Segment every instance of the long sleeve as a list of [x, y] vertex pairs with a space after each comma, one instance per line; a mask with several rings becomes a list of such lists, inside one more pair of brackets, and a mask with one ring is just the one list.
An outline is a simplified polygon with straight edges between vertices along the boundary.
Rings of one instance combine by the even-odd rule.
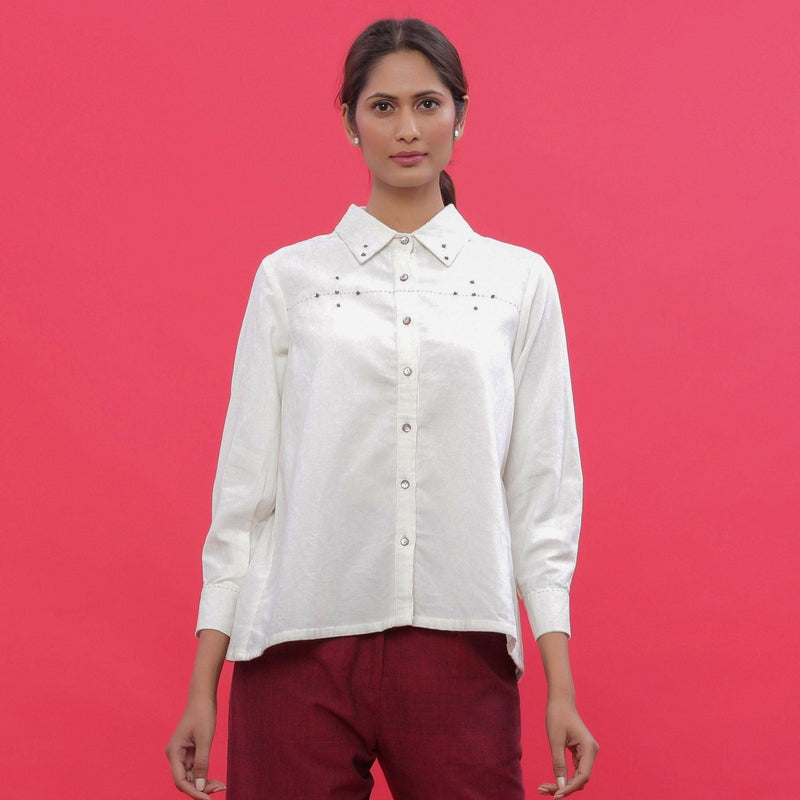
[[569, 632], [569, 594], [580, 525], [582, 486], [563, 323], [554, 277], [543, 259], [529, 250], [475, 233], [451, 203], [415, 232], [399, 233], [357, 206], [351, 206], [334, 231], [283, 247], [266, 257], [257, 272], [239, 338], [213, 496], [211, 525], [203, 552], [204, 581], [196, 630], [213, 628], [229, 635], [228, 659], [250, 660], [282, 642], [371, 633], [408, 625], [452, 631], [489, 631], [504, 634], [519, 675], [524, 671], [521, 603], [524, 599], [535, 636], [554, 630]]
[[233, 371], [230, 400], [224, 427], [212, 498], [212, 521], [203, 550], [203, 583], [196, 631], [209, 628], [231, 635], [238, 596], [260, 535], [270, 535], [275, 506], [283, 381], [288, 349], [288, 326], [285, 301], [268, 258], [261, 263], [255, 278], [238, 340]]
[[519, 326], [512, 356], [515, 384], [515, 404], [510, 445], [503, 473], [509, 515], [516, 586], [525, 606], [535, 638], [553, 630], [570, 634], [569, 590], [576, 562], [582, 510], [582, 477], [563, 319], [554, 277], [544, 259], [536, 255], [525, 292]]

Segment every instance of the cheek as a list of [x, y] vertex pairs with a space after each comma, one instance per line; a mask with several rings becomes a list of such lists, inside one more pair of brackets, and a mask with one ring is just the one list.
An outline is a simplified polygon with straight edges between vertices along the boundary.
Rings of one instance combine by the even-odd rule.
[[430, 144], [440, 150], [450, 152], [453, 147], [453, 127], [449, 124], [436, 125], [435, 130], [431, 130], [429, 136]]
[[367, 166], [371, 168], [382, 161], [381, 157], [386, 149], [381, 140], [377, 139], [368, 132], [360, 132], [361, 145], [360, 146], [361, 154]]
[[438, 118], [430, 131], [430, 135], [436, 139], [437, 143], [452, 143], [453, 139], [453, 133], [455, 126], [455, 119], [454, 115], [449, 115]]
[[363, 120], [356, 116], [356, 127], [361, 143], [361, 150], [366, 153], [373, 150], [382, 148], [385, 144], [385, 136], [382, 135], [380, 129], [378, 128], [368, 120]]
[[367, 137], [374, 133], [374, 121], [369, 115], [362, 113], [361, 109], [357, 109], [355, 115], [353, 122], [354, 125], [359, 134], [362, 138]]

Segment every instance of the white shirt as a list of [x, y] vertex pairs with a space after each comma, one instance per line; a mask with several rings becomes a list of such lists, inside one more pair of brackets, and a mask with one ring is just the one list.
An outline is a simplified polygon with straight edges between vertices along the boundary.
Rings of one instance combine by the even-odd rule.
[[563, 322], [553, 273], [539, 254], [476, 234], [452, 204], [410, 235], [398, 233], [352, 204], [334, 231], [281, 249], [265, 258], [257, 272], [239, 338], [213, 496], [212, 521], [203, 552], [204, 578], [197, 629], [217, 629], [230, 635], [229, 660], [250, 660], [278, 642], [372, 632], [400, 625], [503, 632], [520, 677], [524, 669], [517, 593], [523, 600], [535, 637], [554, 630], [570, 634], [569, 591], [577, 553], [582, 501], [582, 479]]

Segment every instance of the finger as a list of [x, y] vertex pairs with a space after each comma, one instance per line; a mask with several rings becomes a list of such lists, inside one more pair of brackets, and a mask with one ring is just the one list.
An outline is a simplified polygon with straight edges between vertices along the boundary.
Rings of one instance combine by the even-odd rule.
[[[198, 786], [196, 782], [197, 758], [193, 747], [181, 746], [168, 748], [167, 753], [175, 786], [184, 793], [197, 800], [212, 800], [209, 796], [211, 791], [221, 791], [227, 787], [219, 781], [205, 779], [205, 785]], [[205, 769], [207, 774], [207, 756]]]
[[173, 779], [176, 785], [181, 781], [185, 781], [187, 774], [187, 747], [175, 746], [170, 745], [167, 749], [166, 753], [170, 766]]
[[212, 800], [206, 791], [201, 791], [196, 788], [194, 782], [185, 779], [180, 781], [175, 782], [178, 789], [196, 800]]
[[577, 775], [577, 772], [576, 775], [568, 781], [563, 791], [554, 797], [566, 797], [574, 792], [582, 790], [588, 781], [588, 776], [582, 777]]
[[565, 790], [563, 796], [567, 796], [573, 792], [583, 789], [586, 784], [589, 780], [598, 748], [595, 742], [581, 749], [576, 748], [574, 755], [576, 766], [576, 770], [573, 776], [568, 782]]
[[567, 779], [564, 777], [558, 777], [556, 783], [542, 783], [537, 789], [538, 792], [543, 795], [553, 795], [557, 797], [562, 796], [561, 792], [567, 784]]
[[211, 779], [207, 779], [204, 787], [201, 791], [206, 794], [210, 794], [214, 792], [224, 790], [228, 787], [220, 781]]

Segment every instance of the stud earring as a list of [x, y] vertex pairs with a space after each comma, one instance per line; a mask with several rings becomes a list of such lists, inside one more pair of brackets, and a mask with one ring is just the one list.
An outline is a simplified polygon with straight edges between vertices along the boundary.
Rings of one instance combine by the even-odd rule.
[[460, 132], [459, 130], [455, 130], [454, 133], [455, 138], [458, 138], [460, 134]]
[[360, 144], [360, 140], [359, 137], [354, 137], [353, 142], [354, 145], [357, 146]]

